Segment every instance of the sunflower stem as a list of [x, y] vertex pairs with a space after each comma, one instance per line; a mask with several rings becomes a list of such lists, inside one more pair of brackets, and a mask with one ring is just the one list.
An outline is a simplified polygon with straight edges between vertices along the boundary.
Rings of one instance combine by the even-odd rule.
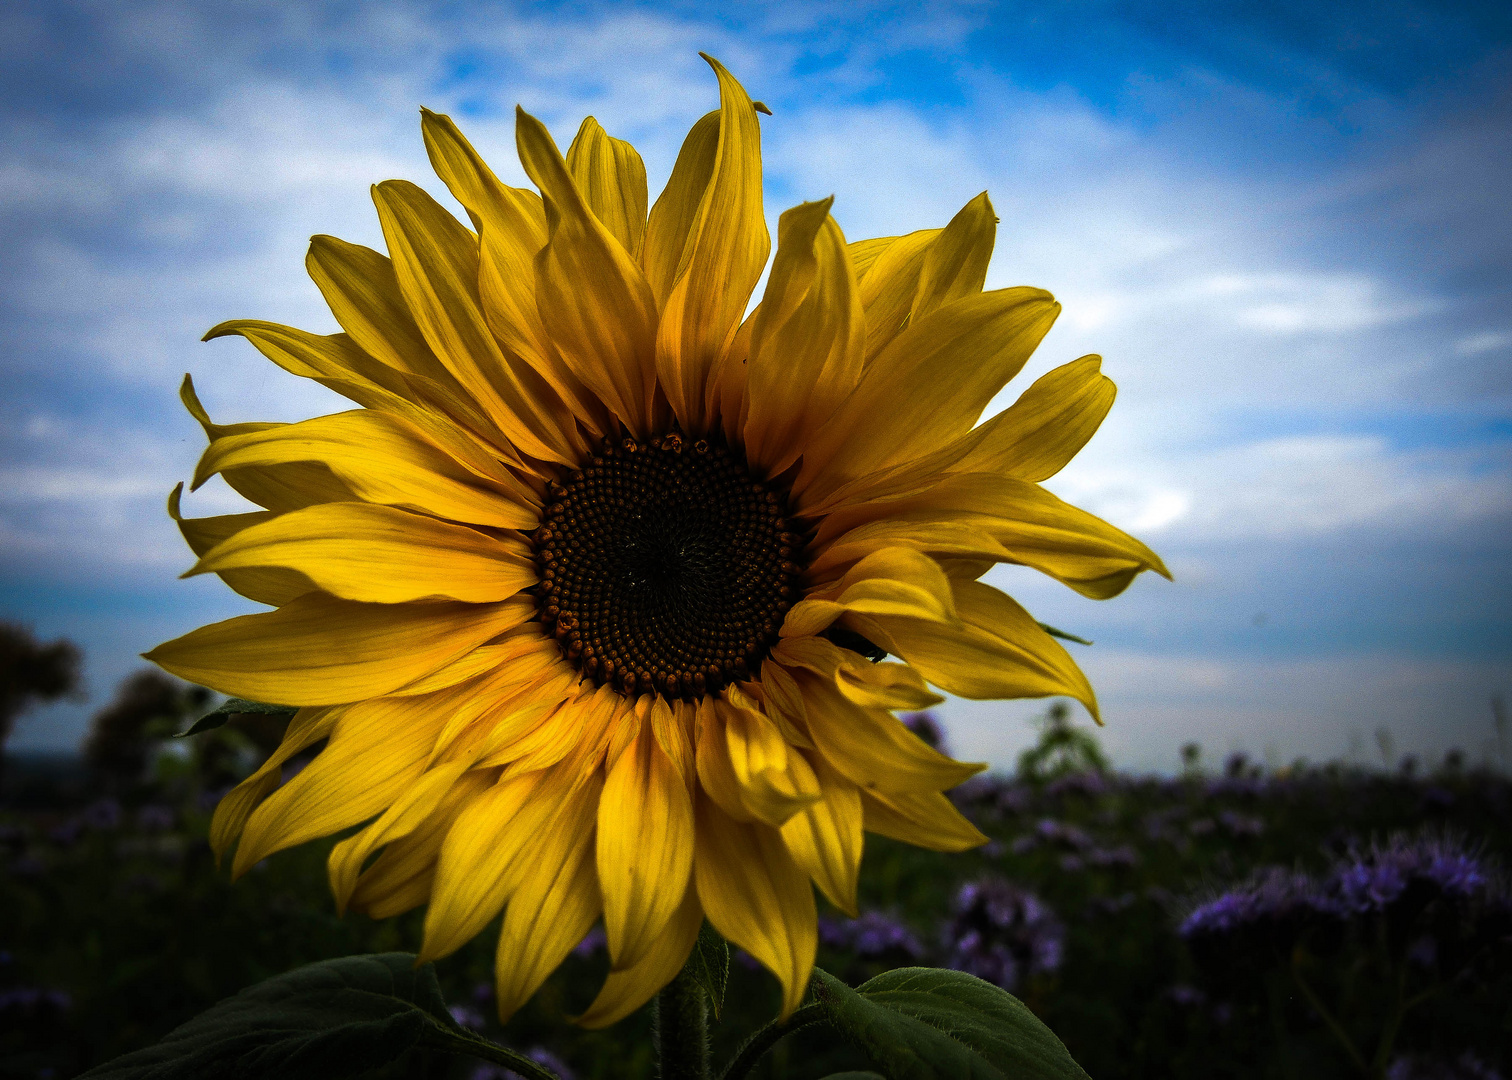
[[705, 992], [691, 972], [686, 968], [657, 995], [656, 1038], [660, 1080], [709, 1080], [709, 1052], [707, 1030], [707, 1002]]

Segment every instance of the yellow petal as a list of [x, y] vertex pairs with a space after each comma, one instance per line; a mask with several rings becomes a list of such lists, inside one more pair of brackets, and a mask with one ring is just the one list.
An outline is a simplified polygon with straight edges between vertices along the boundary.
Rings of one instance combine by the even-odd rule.
[[891, 236], [850, 242], [847, 247], [858, 282], [865, 277], [882, 252], [898, 238]]
[[994, 244], [997, 219], [987, 195], [984, 191], [965, 206], [930, 245], [924, 259], [910, 315], [910, 322], [916, 322], [943, 305], [982, 292]]
[[964, 851], [987, 842], [988, 838], [958, 812], [948, 798], [937, 792], [897, 793], [861, 792], [865, 826], [867, 831], [931, 850], [950, 852]]
[[956, 620], [949, 580], [936, 562], [927, 556], [909, 548], [895, 547], [877, 550], [860, 561], [835, 584], [824, 589], [821, 595], [800, 601], [788, 612], [780, 632], [785, 639], [816, 633], [845, 612], [901, 615], [953, 624]]
[[498, 642], [482, 646], [465, 654], [446, 666], [398, 689], [392, 693], [403, 695], [426, 693], [451, 686], [487, 673], [508, 667], [523, 657], [544, 653], [549, 655], [558, 651], [553, 641], [543, 638], [536, 627], [527, 626], [509, 632]]
[[798, 459], [809, 439], [832, 415], [856, 384], [863, 368], [865, 327], [857, 287], [842, 233], [828, 213], [833, 198], [784, 211], [779, 223], [779, 245], [762, 303], [754, 319], [747, 369], [745, 443], [748, 461], [775, 476]]
[[666, 186], [651, 210], [641, 260], [647, 280], [659, 309], [663, 308], [685, 266], [688, 239], [698, 218], [700, 207], [714, 169], [719, 149], [721, 111], [715, 110], [704, 115], [690, 130], [683, 143]]
[[[605, 929], [611, 958], [617, 968], [634, 967], [653, 949], [680, 905], [689, 883], [694, 851], [693, 807], [683, 778], [658, 741], [650, 724], [644, 724], [634, 741], [608, 774], [598, 808], [596, 862], [603, 899]], [[666, 711], [667, 705], [658, 697], [653, 707]]]
[[481, 603], [508, 599], [539, 580], [528, 546], [521, 541], [505, 542], [472, 529], [391, 507], [358, 503], [335, 503], [298, 510], [246, 528], [216, 546], [185, 575], [245, 568], [281, 567], [301, 573], [325, 592], [347, 600], [392, 604], [425, 599], [449, 599]]
[[[718, 61], [704, 55], [719, 79], [721, 102], [717, 145], [708, 179], [699, 196], [698, 209], [689, 222], [673, 285], [663, 305], [656, 343], [656, 370], [671, 407], [686, 431], [702, 431], [706, 381], [713, 366], [736, 332], [771, 248], [763, 212], [759, 124], [752, 102], [743, 88]], [[673, 210], [665, 224], [677, 228], [680, 215]], [[681, 198], [692, 193], [681, 189]]]
[[513, 365], [495, 342], [483, 315], [478, 290], [480, 256], [476, 239], [418, 186], [393, 179], [376, 186], [373, 195], [399, 284], [421, 331], [439, 359], [480, 404], [488, 416], [521, 451], [546, 461], [573, 464], [582, 451], [571, 415], [555, 392], [528, 364]]
[[954, 628], [918, 619], [881, 617], [873, 620], [882, 639], [871, 639], [910, 664], [930, 682], [952, 694], [979, 699], [1018, 698], [1066, 695], [1083, 702], [1096, 719], [1098, 711], [1092, 688], [1066, 650], [1011, 598], [981, 582], [956, 580], [952, 583], [963, 626]]
[[824, 544], [828, 534], [867, 519], [884, 519], [893, 523], [912, 522], [926, 527], [944, 521], [969, 525], [986, 532], [1010, 556], [1003, 560], [1028, 565], [1054, 577], [1086, 596], [1102, 600], [1122, 592], [1145, 569], [1170, 576], [1159, 556], [1141, 542], [1091, 514], [1062, 501], [1038, 485], [1010, 477], [983, 473], [960, 473], [943, 478], [923, 492], [897, 500], [855, 506], [836, 511], [823, 521], [817, 543]]
[[806, 990], [817, 944], [817, 914], [809, 877], [792, 859], [779, 833], [766, 825], [738, 823], [705, 799], [698, 809], [695, 875], [699, 900], [715, 930], [770, 969], [782, 984], [782, 1019], [795, 1010]]
[[[323, 464], [311, 460], [267, 466], [225, 469], [222, 476], [230, 487], [247, 499], [270, 510], [283, 511], [324, 502], [341, 501], [355, 498], [354, 493]], [[190, 376], [186, 374], [181, 385], [180, 397], [188, 410], [203, 426], [212, 443], [225, 437], [272, 431], [290, 426], [279, 423], [255, 423], [220, 425], [212, 423], [198, 399]]]
[[858, 282], [867, 325], [866, 357], [868, 365], [907, 325], [918, 290], [918, 283], [929, 248], [942, 229], [927, 229], [878, 242], [878, 249], [867, 252], [871, 261], [865, 271], [857, 267]]
[[947, 474], [959, 472], [999, 473], [1038, 483], [1057, 473], [1087, 443], [1103, 421], [1117, 393], [1113, 382], [1100, 372], [1101, 357], [1090, 355], [1056, 368], [1039, 379], [1009, 408], [931, 454], [859, 478], [806, 509], [815, 516], [835, 507], [910, 494], [926, 489]]
[[648, 197], [645, 168], [641, 158], [630, 143], [609, 136], [593, 116], [585, 118], [566, 155], [566, 165], [585, 201], [596, 217], [632, 257], [640, 256], [646, 228]]
[[860, 790], [837, 771], [820, 755], [813, 755], [812, 762], [823, 796], [789, 818], [781, 827], [782, 838], [794, 860], [809, 875], [832, 904], [853, 917], [857, 914], [856, 890], [863, 847], [863, 818]]
[[328, 708], [314, 709], [306, 708], [299, 711], [291, 720], [279, 745], [260, 767], [221, 798], [215, 809], [209, 833], [209, 840], [218, 863], [233, 842], [240, 836], [248, 818], [260, 802], [280, 784], [282, 765], [296, 754], [330, 735], [342, 710]]
[[538, 311], [544, 327], [571, 371], [637, 435], [645, 438], [654, 373], [655, 301], [638, 265], [589, 208], [548, 131], [538, 120], [517, 109], [516, 139], [522, 165], [544, 198], [549, 240], [534, 260]]
[[[196, 556], [201, 556], [223, 541], [250, 527], [273, 519], [276, 515], [269, 511], [199, 518], [183, 518], [180, 507], [183, 486], [180, 482], [169, 496], [168, 511]], [[261, 603], [279, 606], [316, 588], [314, 583], [297, 571], [273, 567], [220, 572], [223, 581], [240, 594]]]
[[734, 772], [725, 731], [725, 711], [717, 708], [713, 698], [705, 695], [697, 704], [698, 723], [696, 745], [696, 768], [701, 787], [708, 797], [728, 815], [739, 822], [755, 821], [754, 816], [745, 806], [741, 793], [740, 783]]
[[971, 429], [992, 397], [1020, 370], [1054, 321], [1060, 307], [1047, 292], [1030, 288], [1014, 288], [968, 296], [947, 304], [911, 323], [870, 363], [855, 390], [806, 451], [804, 465], [794, 488], [801, 491], [816, 484], [815, 498], [865, 473], [929, 453]]
[[422, 109], [422, 126], [427, 150], [434, 169], [469, 213], [480, 235], [479, 292], [487, 324], [506, 350], [529, 364], [555, 389], [574, 416], [596, 431], [602, 431], [603, 409], [550, 343], [537, 310], [534, 259], [548, 241], [544, 202], [536, 192], [502, 184], [449, 117]]
[[441, 844], [462, 809], [497, 782], [499, 772], [495, 769], [475, 769], [465, 773], [447, 790], [439, 803], [424, 820], [410, 832], [391, 841], [359, 878], [348, 902], [350, 908], [376, 919], [388, 918], [419, 906], [428, 900]]
[[851, 567], [880, 549], [905, 547], [924, 554], [937, 562], [946, 558], [985, 558], [988, 563], [1013, 561], [1013, 556], [986, 529], [942, 517], [925, 522], [884, 518], [867, 522], [840, 535], [831, 543], [814, 545], [811, 550], [817, 549], [809, 565], [809, 580], [817, 586], [841, 576]]
[[496, 991], [498, 1014], [502, 1023], [521, 1007], [585, 935], [599, 916], [602, 904], [594, 867], [594, 819], [601, 781], [596, 775], [569, 797], [551, 827], [536, 835], [521, 856], [527, 867], [517, 888], [510, 894], [496, 953]]
[[327, 235], [312, 236], [305, 265], [338, 322], [362, 351], [395, 371], [427, 377], [461, 389], [430, 348], [404, 301], [391, 261], [377, 251]]
[[431, 744], [444, 716], [429, 698], [383, 698], [357, 703], [341, 711], [327, 745], [310, 764], [270, 796], [251, 814], [237, 848], [231, 871], [235, 877], [274, 852], [344, 829], [383, 811], [421, 776]]
[[299, 462], [319, 463], [340, 478], [344, 488], [366, 502], [402, 506], [439, 517], [502, 528], [535, 528], [539, 512], [517, 493], [486, 486], [408, 424], [395, 417], [368, 410], [354, 410], [261, 431], [227, 436], [212, 442], [197, 467], [193, 488], [197, 488], [218, 471], [261, 469]]
[[981, 427], [989, 429], [954, 464], [953, 471], [975, 471], [1006, 474], [1027, 481], [1040, 482], [1058, 473], [1093, 436], [1112, 406], [1117, 391], [1114, 383], [1100, 372], [1101, 357], [1091, 354], [1052, 370], [1037, 380], [1012, 406]]
[[821, 797], [820, 785], [810, 764], [801, 753], [789, 746], [775, 723], [757, 710], [715, 703], [725, 722], [725, 736], [731, 767], [739, 788], [741, 803], [752, 817], [769, 825], [778, 826]]
[[571, 778], [560, 765], [557, 769], [509, 775], [467, 804], [460, 812], [441, 845], [424, 923], [424, 936], [418, 959], [422, 963], [450, 954], [478, 934], [505, 904], [524, 867], [515, 866], [521, 851], [528, 845], [533, 835], [548, 827], [571, 790]]
[[467, 762], [450, 762], [425, 772], [411, 785], [399, 793], [397, 799], [372, 823], [357, 834], [337, 844], [328, 858], [328, 876], [339, 914], [344, 914], [364, 863], [372, 853], [388, 843], [408, 835], [421, 826], [467, 769]]
[[358, 348], [346, 334], [320, 336], [282, 325], [251, 320], [240, 320], [219, 324], [205, 335], [205, 340], [234, 334], [246, 338], [264, 355], [291, 373], [313, 379], [369, 408], [395, 415], [410, 424], [477, 476], [525, 495], [526, 489], [499, 459], [501, 447], [485, 443], [438, 411], [414, 402], [413, 377], [388, 369]]
[[888, 710], [859, 706], [842, 694], [832, 680], [804, 672], [797, 677], [805, 697], [810, 732], [818, 750], [837, 771], [862, 788], [890, 792], [937, 791], [954, 786], [987, 767], [984, 763], [960, 763], [940, 754], [917, 737]]
[[581, 1026], [592, 1029], [607, 1027], [638, 1009], [681, 971], [697, 939], [703, 919], [703, 913], [694, 884], [690, 878], [683, 900], [657, 940], [638, 963], [630, 967], [611, 970], [601, 990], [586, 1012], [574, 1021]]
[[299, 597], [276, 611], [247, 615], [212, 624], [161, 645], [143, 656], [179, 677], [241, 698], [295, 705], [319, 705], [355, 701], [385, 694], [441, 667], [488, 640], [534, 616], [535, 606], [531, 598], [481, 605], [448, 602], [405, 605], [378, 605], [349, 602], [314, 593]]

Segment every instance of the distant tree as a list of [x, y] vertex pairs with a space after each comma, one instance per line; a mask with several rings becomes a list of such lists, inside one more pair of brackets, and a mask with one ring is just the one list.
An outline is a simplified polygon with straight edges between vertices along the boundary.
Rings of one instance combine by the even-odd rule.
[[1020, 775], [1030, 781], [1048, 781], [1070, 774], [1106, 772], [1109, 766], [1096, 738], [1090, 733], [1075, 727], [1070, 723], [1071, 710], [1065, 702], [1053, 702], [1040, 721], [1041, 731], [1038, 742], [1020, 755], [1018, 765]]
[[73, 643], [63, 638], [45, 645], [38, 642], [29, 630], [17, 624], [0, 621], [0, 751], [4, 747], [18, 718], [37, 703], [53, 701], [77, 692], [80, 684], [81, 653]]
[[118, 686], [114, 700], [94, 717], [83, 749], [86, 765], [100, 779], [129, 782], [140, 778], [145, 771], [153, 744], [178, 732], [186, 718], [204, 712], [211, 693], [202, 687], [188, 685], [151, 669], [132, 674]]

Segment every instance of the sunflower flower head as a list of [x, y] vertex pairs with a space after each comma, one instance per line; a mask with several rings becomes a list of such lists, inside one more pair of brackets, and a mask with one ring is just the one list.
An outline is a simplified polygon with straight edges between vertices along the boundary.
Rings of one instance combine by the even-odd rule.
[[[745, 315], [771, 247], [762, 209], [759, 110], [715, 60], [721, 105], [692, 126], [665, 189], [649, 211], [645, 170], [636, 151], [587, 118], [564, 156], [538, 119], [517, 114], [517, 152], [536, 191], [503, 185], [445, 115], [422, 113], [424, 140], [436, 172], [471, 220], [461, 224], [416, 185], [390, 180], [373, 189], [388, 254], [317, 235], [306, 264], [344, 332], [323, 336], [266, 322], [230, 321], [206, 336], [241, 335], [277, 365], [346, 395], [358, 408], [293, 424], [213, 424], [186, 379], [182, 397], [210, 438], [192, 486], [218, 475], [262, 510], [185, 519], [176, 489], [169, 505], [203, 572], [273, 609], [200, 628], [147, 654], [168, 671], [234, 696], [299, 706], [278, 751], [218, 805], [211, 840], [239, 874], [276, 850], [363, 825], [333, 849], [328, 872], [338, 905], [382, 918], [426, 904], [422, 960], [448, 955], [503, 913], [496, 965], [500, 1016], [511, 1015], [601, 919], [612, 971], [580, 1022], [599, 1027], [629, 1014], [678, 973], [705, 919], [778, 977], [785, 1015], [801, 1000], [816, 951], [816, 888], [851, 915], [866, 831], [942, 851], [964, 850], [984, 840], [941, 793], [982, 769], [934, 751], [894, 715], [940, 702], [936, 689], [976, 699], [1071, 695], [1097, 715], [1092, 688], [1063, 648], [1008, 596], [976, 579], [997, 562], [1033, 566], [1092, 598], [1112, 597], [1160, 559], [1141, 543], [1040, 488], [1093, 434], [1115, 396], [1094, 355], [1053, 370], [984, 424], [983, 409], [1025, 363], [1060, 310], [1050, 295], [1033, 287], [982, 291], [997, 221], [984, 193], [941, 229], [848, 243], [823, 199], [785, 211], [761, 303]], [[312, 763], [280, 786], [283, 762], [324, 740]]]

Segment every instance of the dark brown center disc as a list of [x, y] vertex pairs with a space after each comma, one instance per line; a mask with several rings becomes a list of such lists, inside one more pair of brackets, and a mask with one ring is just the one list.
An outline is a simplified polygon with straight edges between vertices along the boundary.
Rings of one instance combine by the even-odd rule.
[[722, 445], [702, 440], [689, 444], [675, 431], [641, 446], [629, 438], [606, 446], [580, 470], [551, 485], [541, 525], [532, 537], [543, 579], [537, 591], [541, 623], [585, 676], [632, 696], [655, 692], [670, 698], [693, 698], [755, 675], [776, 638], [785, 613], [798, 595], [801, 539], [789, 530], [785, 493], [752, 477], [741, 458]]

